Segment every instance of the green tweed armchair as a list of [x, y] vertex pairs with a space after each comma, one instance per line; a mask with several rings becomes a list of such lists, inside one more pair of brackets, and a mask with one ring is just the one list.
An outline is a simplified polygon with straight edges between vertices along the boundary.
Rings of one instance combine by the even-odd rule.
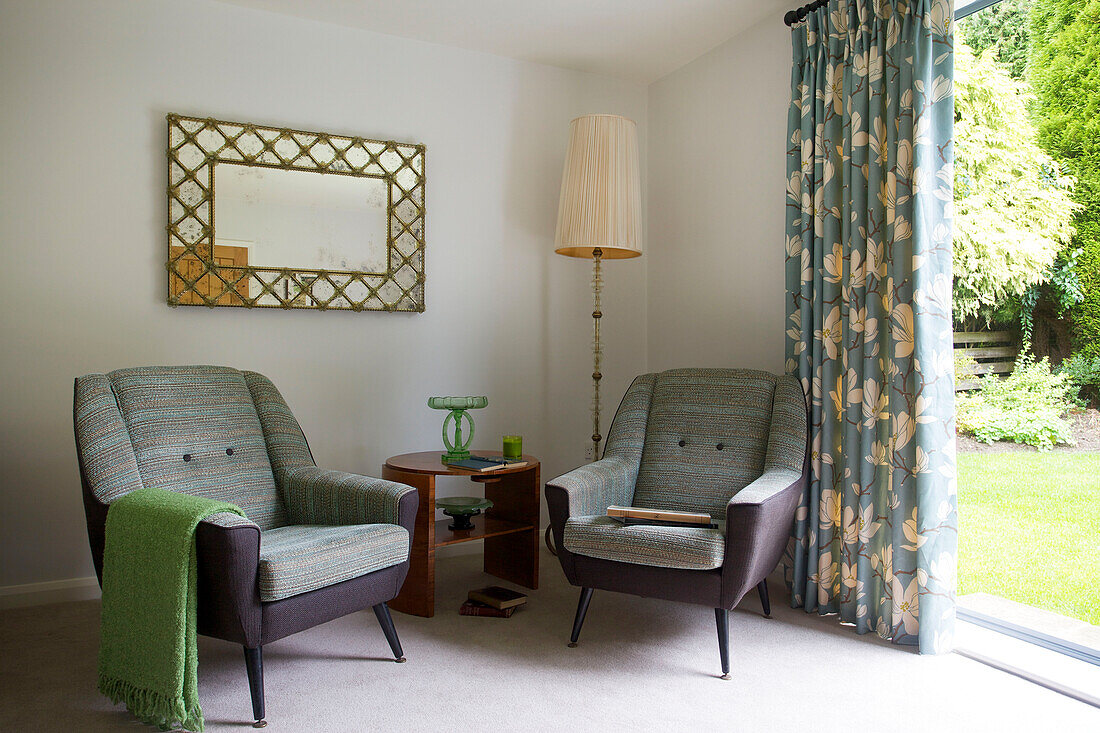
[[[723, 679], [729, 679], [729, 613], [753, 587], [758, 589], [765, 615], [770, 615], [766, 577], [778, 564], [792, 528], [796, 507], [808, 477], [807, 410], [803, 391], [796, 378], [757, 371], [730, 369], [681, 369], [639, 376], [627, 391], [613, 421], [602, 459], [549, 481], [545, 493], [560, 564], [569, 582], [582, 588], [569, 645], [575, 648], [594, 588], [711, 606], [715, 609]], [[609, 504], [709, 513], [717, 528], [625, 526], [605, 516]]]
[[369, 606], [375, 613], [397, 662], [405, 661], [386, 602], [396, 597], [405, 579], [418, 501], [417, 490], [403, 484], [317, 468], [300, 426], [273, 384], [261, 374], [215, 366], [139, 367], [80, 377], [75, 381], [74, 426], [91, 552], [101, 583], [106, 515], [112, 500], [145, 485], [232, 502], [248, 515], [215, 514], [200, 524], [195, 535], [198, 567], [198, 633], [243, 644], [256, 728], [265, 725], [261, 650], [264, 644]]

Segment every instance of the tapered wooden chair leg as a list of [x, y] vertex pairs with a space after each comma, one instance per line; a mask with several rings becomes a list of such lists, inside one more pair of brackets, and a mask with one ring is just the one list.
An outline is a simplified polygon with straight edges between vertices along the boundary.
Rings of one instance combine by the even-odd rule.
[[771, 618], [769, 594], [766, 579], [759, 583], [757, 587], [763, 611], [764, 617]]
[[262, 647], [250, 648], [244, 646], [244, 652], [253, 711], [255, 721], [252, 727], [261, 729], [267, 725], [265, 718], [264, 690], [262, 660]]
[[389, 610], [387, 604], [383, 602], [374, 606], [373, 609], [394, 656], [394, 661], [398, 663], [403, 663], [407, 660], [403, 655], [402, 648]]
[[730, 680], [729, 667], [729, 628], [728, 619], [729, 611], [723, 608], [715, 608], [715, 615], [717, 627], [722, 671], [721, 679], [726, 680]]
[[572, 648], [577, 646], [580, 632], [589, 606], [593, 591], [593, 588], [582, 588], [570, 639], [568, 646]]

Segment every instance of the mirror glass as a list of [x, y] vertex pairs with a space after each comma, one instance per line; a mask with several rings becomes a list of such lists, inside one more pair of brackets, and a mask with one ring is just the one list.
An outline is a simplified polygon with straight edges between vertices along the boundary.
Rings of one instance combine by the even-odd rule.
[[296, 268], [307, 269], [385, 273], [387, 267], [388, 187], [384, 179], [221, 163], [214, 166], [215, 212], [215, 247], [239, 247], [248, 250], [243, 260], [253, 267], [281, 267], [292, 262]]

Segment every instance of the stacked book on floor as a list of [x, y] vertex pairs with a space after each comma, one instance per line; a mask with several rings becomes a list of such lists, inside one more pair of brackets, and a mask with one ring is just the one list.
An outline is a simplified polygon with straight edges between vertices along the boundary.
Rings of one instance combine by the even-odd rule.
[[498, 617], [505, 618], [509, 617], [519, 608], [527, 602], [527, 596], [522, 593], [498, 586], [488, 587], [469, 591], [467, 601], [462, 604], [459, 611], [460, 615]]

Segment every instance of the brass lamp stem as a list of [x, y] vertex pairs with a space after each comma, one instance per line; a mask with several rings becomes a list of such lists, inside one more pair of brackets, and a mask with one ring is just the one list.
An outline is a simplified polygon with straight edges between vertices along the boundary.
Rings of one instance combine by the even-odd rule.
[[594, 320], [593, 343], [594, 370], [592, 375], [594, 396], [593, 397], [593, 460], [600, 460], [600, 455], [599, 449], [602, 438], [600, 431], [600, 394], [601, 366], [602, 354], [600, 340], [600, 320], [602, 316], [600, 296], [602, 284], [601, 263], [602, 249], [596, 247], [593, 251], [594, 270], [592, 280], [594, 299], [594, 306], [592, 315]]

